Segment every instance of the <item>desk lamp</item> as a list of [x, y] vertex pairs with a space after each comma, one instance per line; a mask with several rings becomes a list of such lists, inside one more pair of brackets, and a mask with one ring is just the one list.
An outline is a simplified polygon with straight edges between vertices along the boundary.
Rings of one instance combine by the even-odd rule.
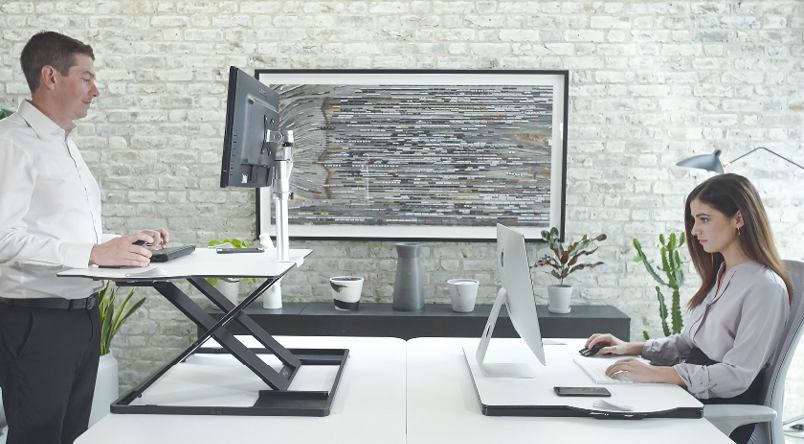
[[711, 154], [699, 155], [688, 158], [681, 161], [676, 164], [678, 166], [702, 169], [718, 173], [724, 173], [724, 168], [734, 162], [759, 150], [765, 150], [802, 169], [804, 169], [804, 167], [782, 156], [775, 152], [764, 147], [758, 147], [727, 163], [722, 163], [720, 159], [721, 150], [717, 150]]

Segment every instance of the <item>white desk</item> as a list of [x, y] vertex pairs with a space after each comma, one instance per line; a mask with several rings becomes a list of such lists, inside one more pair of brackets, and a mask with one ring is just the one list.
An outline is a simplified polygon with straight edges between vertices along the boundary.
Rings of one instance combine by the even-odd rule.
[[[76, 444], [171, 444], [184, 443], [243, 444], [275, 442], [285, 444], [305, 443], [392, 444], [405, 444], [405, 377], [406, 345], [404, 340], [393, 338], [325, 337], [276, 337], [287, 348], [348, 348], [350, 353], [330, 415], [326, 417], [204, 416], [167, 415], [109, 414], [79, 438]], [[193, 355], [186, 362], [178, 364], [146, 391], [138, 402], [154, 402], [177, 405], [247, 405], [254, 402], [257, 390], [266, 388], [265, 384], [230, 355]], [[331, 384], [331, 374], [305, 374], [306, 365], [291, 384], [292, 388], [316, 389], [318, 383]], [[250, 346], [259, 345], [251, 338], [237, 337]]]
[[[463, 346], [475, 346], [480, 339], [446, 338], [418, 338], [409, 340], [407, 346], [407, 444], [416, 444], [453, 442], [462, 444], [515, 443], [550, 443], [563, 444], [586, 443], [604, 443], [621, 444], [625, 443], [676, 444], [681, 443], [733, 444], [730, 440], [704, 419], [597, 420], [589, 418], [501, 417], [483, 416], [462, 349]], [[522, 339], [495, 339], [491, 341], [488, 357], [493, 360], [495, 352]], [[563, 346], [546, 345], [547, 365], [556, 355], [556, 350], [550, 348]], [[565, 340], [575, 350], [582, 348], [583, 340]], [[681, 387], [666, 385], [666, 393], [676, 396]], [[608, 385], [612, 395], [611, 401], [616, 403], [617, 387]], [[662, 395], [654, 390], [654, 394]]]

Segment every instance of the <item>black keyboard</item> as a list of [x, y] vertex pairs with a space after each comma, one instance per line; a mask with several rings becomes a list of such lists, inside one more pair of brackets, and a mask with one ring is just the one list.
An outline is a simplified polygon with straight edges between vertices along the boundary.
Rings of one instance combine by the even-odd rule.
[[158, 250], [152, 252], [150, 262], [166, 262], [172, 260], [191, 254], [196, 249], [195, 245], [184, 245], [186, 246], [169, 247]]

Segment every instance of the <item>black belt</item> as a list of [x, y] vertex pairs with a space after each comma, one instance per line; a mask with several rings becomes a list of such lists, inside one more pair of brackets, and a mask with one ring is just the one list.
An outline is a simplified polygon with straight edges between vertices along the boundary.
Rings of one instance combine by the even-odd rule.
[[0, 297], [0, 302], [4, 303], [12, 307], [16, 306], [20, 307], [50, 309], [77, 310], [85, 310], [89, 311], [98, 306], [99, 298], [97, 291], [87, 298], [70, 300], [69, 299], [51, 298], [23, 299], [13, 299]]

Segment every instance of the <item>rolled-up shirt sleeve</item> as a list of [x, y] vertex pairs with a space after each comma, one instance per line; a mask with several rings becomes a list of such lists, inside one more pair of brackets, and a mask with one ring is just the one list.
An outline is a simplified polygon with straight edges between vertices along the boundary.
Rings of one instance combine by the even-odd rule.
[[657, 365], [672, 365], [677, 363], [688, 356], [692, 346], [685, 329], [682, 333], [672, 335], [664, 338], [650, 339], [644, 343], [642, 353], [642, 357]]
[[0, 264], [7, 265], [17, 264], [50, 267], [68, 267], [73, 268], [86, 267], [94, 243], [65, 241], [45, 236], [37, 236], [29, 231], [24, 216], [28, 213], [36, 182], [36, 169], [33, 161], [25, 152], [17, 147], [9, 140], [0, 140]]
[[732, 398], [746, 391], [777, 347], [787, 314], [788, 295], [781, 286], [770, 284], [756, 288], [754, 297], [746, 298], [740, 312], [740, 318], [734, 341], [734, 346], [724, 355], [722, 362], [712, 365], [676, 364], [674, 368], [686, 385], [689, 392], [700, 399], [719, 398]]

